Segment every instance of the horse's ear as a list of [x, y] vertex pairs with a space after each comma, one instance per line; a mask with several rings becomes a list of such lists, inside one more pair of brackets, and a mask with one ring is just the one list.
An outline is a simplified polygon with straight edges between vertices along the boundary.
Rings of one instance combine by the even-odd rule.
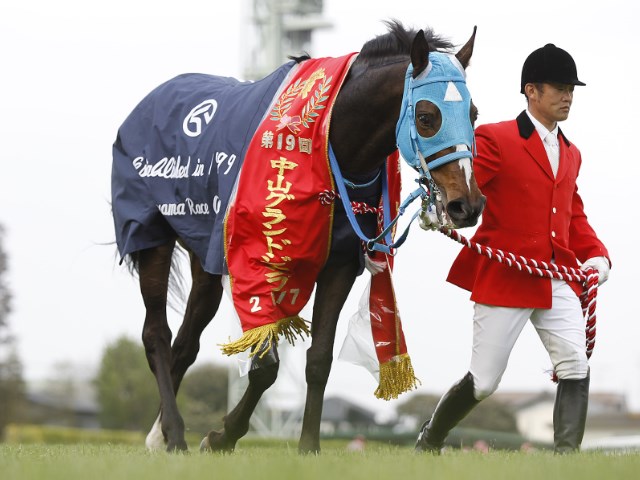
[[474, 26], [473, 32], [471, 37], [461, 49], [455, 55], [458, 60], [465, 69], [468, 67], [473, 51], [475, 39], [476, 34], [477, 26]]
[[411, 61], [413, 68], [413, 78], [415, 78], [427, 68], [429, 62], [428, 58], [429, 50], [429, 46], [423, 30], [420, 30], [414, 38], [411, 50]]

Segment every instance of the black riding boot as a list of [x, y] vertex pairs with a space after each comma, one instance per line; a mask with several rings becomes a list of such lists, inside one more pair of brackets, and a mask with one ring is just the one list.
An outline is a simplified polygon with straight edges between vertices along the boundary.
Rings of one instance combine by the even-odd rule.
[[584, 435], [588, 404], [589, 386], [589, 374], [586, 378], [578, 380], [559, 380], [558, 384], [553, 416], [554, 432], [554, 453], [561, 454], [575, 452], [579, 450]]
[[444, 395], [439, 402], [430, 420], [426, 421], [422, 426], [415, 447], [415, 451], [426, 451], [435, 453], [439, 453], [450, 430], [458, 424], [479, 402], [474, 396], [474, 389], [472, 373], [468, 373]]

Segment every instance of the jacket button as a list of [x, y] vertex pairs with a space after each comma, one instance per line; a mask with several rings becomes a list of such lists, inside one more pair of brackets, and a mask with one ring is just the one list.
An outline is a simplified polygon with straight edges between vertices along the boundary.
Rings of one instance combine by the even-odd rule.
[[554, 237], [556, 237], [556, 232], [554, 231], [551, 232], [552, 237], [556, 238]]
[[555, 214], [557, 210], [556, 211], [556, 207], [553, 207], [552, 210], [553, 213]]

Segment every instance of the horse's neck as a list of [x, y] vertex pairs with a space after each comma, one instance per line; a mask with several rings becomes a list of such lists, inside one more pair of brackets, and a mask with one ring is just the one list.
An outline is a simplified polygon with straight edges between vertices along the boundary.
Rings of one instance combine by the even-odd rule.
[[349, 77], [343, 86], [336, 100], [331, 120], [330, 139], [339, 164], [343, 172], [356, 173], [365, 173], [379, 169], [386, 159], [396, 148], [395, 128], [399, 116], [404, 86], [404, 77], [409, 59], [405, 62], [395, 62], [388, 65], [369, 68], [359, 67], [355, 64]]

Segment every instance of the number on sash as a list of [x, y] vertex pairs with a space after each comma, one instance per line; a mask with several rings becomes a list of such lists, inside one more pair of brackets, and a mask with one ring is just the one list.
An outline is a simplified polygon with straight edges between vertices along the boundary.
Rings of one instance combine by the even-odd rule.
[[252, 296], [249, 301], [253, 304], [252, 305], [250, 312], [257, 312], [261, 310], [262, 308], [263, 307], [259, 306], [259, 297], [257, 296]]

